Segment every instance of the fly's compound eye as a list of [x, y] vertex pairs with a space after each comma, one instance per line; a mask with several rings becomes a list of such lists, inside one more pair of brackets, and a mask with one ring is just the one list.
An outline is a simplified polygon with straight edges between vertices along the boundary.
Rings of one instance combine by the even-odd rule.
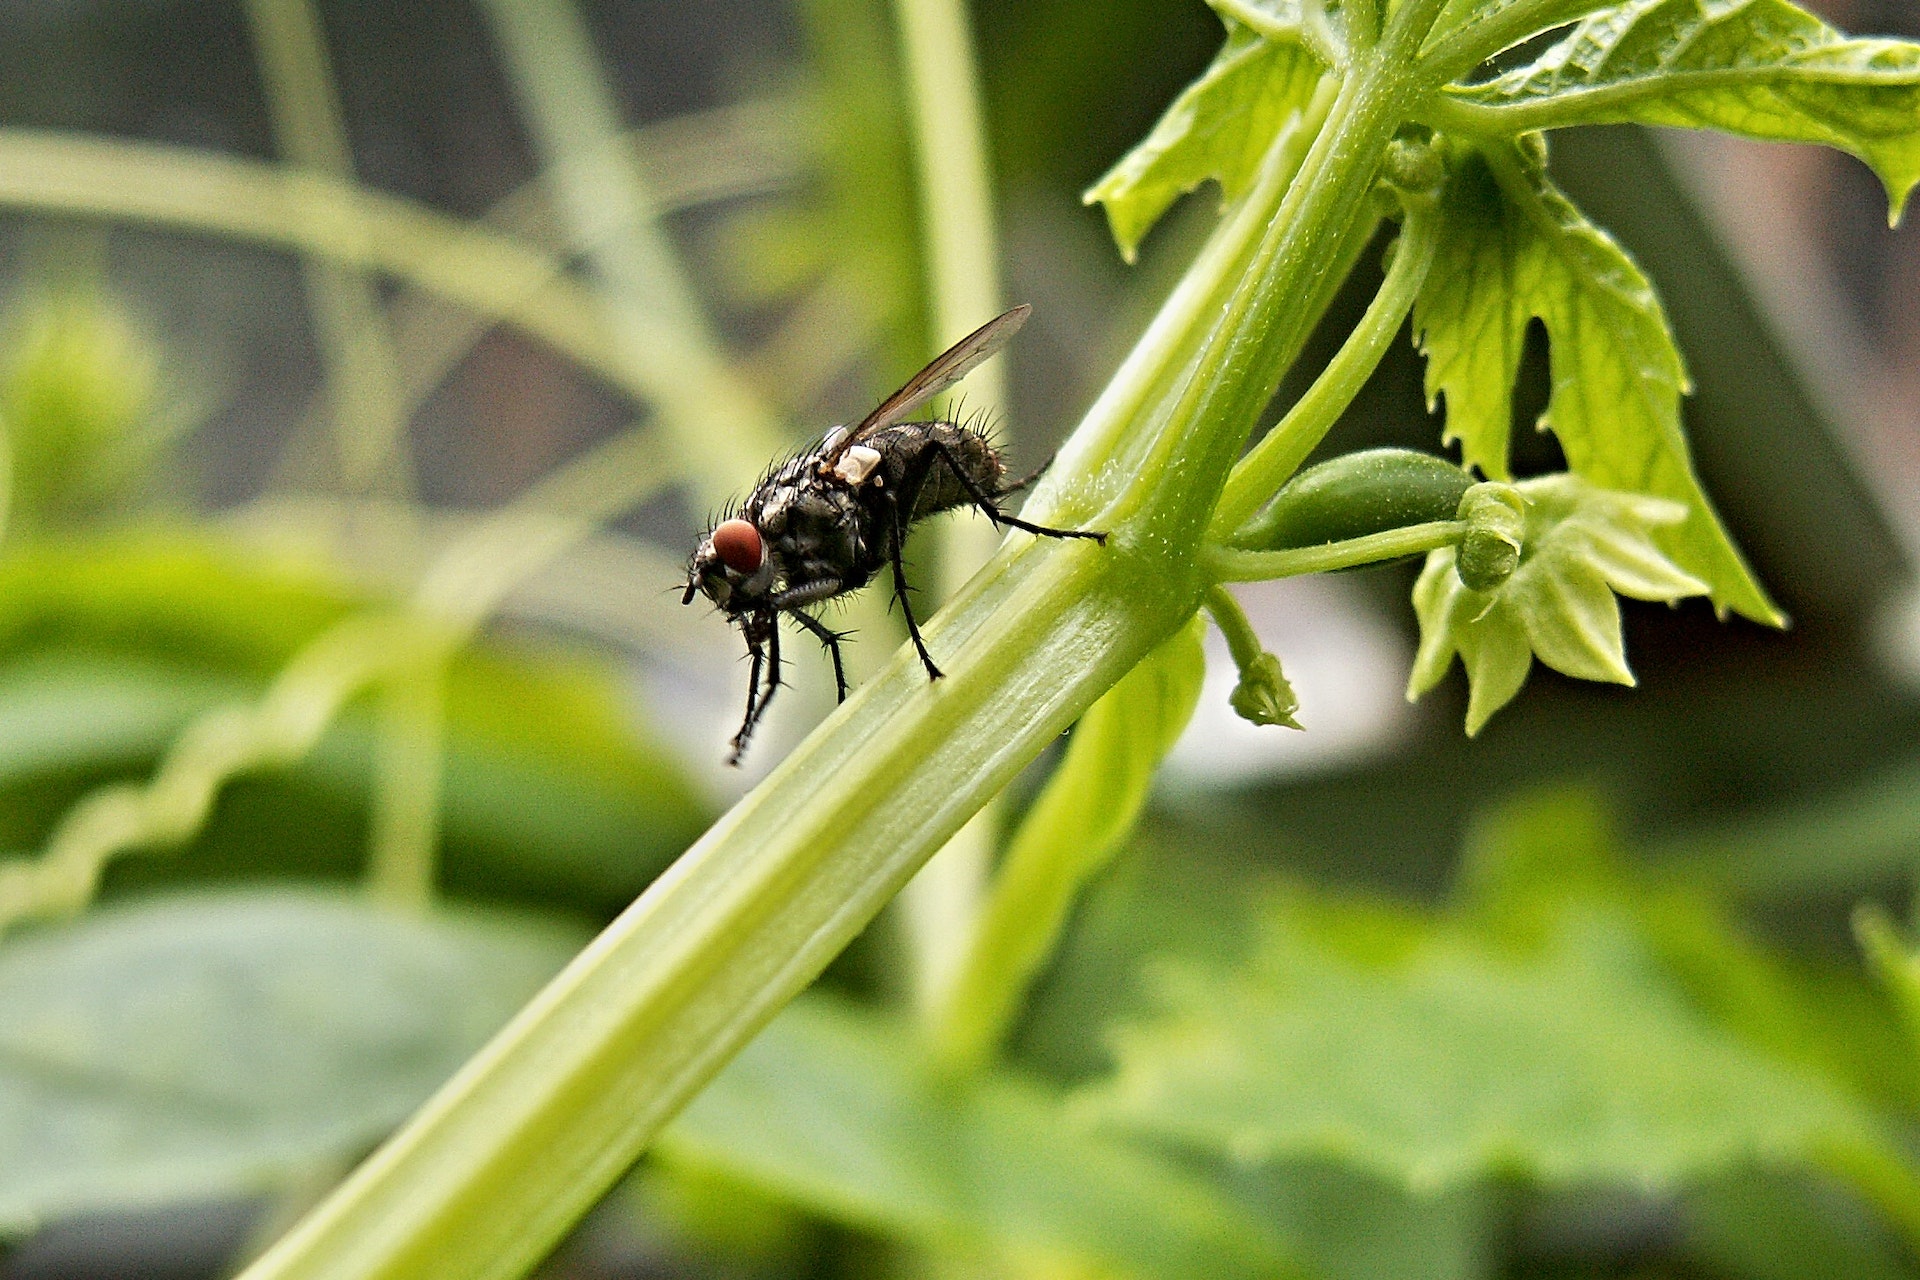
[[752, 575], [761, 568], [765, 560], [765, 548], [759, 531], [751, 522], [737, 517], [723, 522], [713, 530], [710, 539], [715, 553], [727, 567], [743, 575]]

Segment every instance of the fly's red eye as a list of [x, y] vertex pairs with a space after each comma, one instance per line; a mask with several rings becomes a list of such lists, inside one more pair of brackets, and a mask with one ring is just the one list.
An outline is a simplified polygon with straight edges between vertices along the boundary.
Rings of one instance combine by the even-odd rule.
[[735, 518], [723, 522], [711, 533], [711, 541], [715, 552], [728, 567], [742, 574], [751, 574], [759, 570], [764, 562], [764, 548], [761, 536], [756, 527], [747, 520]]

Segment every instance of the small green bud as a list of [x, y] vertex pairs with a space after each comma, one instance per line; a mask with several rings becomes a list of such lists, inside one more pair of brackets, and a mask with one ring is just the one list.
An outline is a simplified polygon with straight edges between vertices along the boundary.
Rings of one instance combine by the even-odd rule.
[[1386, 151], [1381, 176], [1384, 183], [1409, 196], [1431, 196], [1437, 193], [1447, 177], [1445, 162], [1438, 148], [1430, 142], [1417, 138], [1402, 137], [1392, 140]]
[[1244, 719], [1256, 725], [1276, 725], [1298, 729], [1302, 728], [1293, 717], [1299, 706], [1297, 697], [1283, 674], [1279, 659], [1270, 652], [1262, 652], [1240, 668], [1240, 680], [1230, 698], [1231, 707]]
[[1521, 557], [1527, 500], [1515, 487], [1494, 481], [1472, 485], [1461, 499], [1456, 517], [1470, 525], [1458, 548], [1455, 568], [1462, 583], [1474, 591], [1491, 591], [1506, 581], [1518, 567]]

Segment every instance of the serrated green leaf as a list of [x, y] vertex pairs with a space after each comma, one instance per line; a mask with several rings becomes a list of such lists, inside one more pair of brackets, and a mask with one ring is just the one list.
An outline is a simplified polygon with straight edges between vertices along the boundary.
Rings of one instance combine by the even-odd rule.
[[[1110, 1124], [1260, 1164], [1319, 1153], [1431, 1190], [1509, 1173], [1559, 1185], [1607, 1183], [1666, 1188], [1726, 1168], [1806, 1159], [1835, 1148], [1886, 1150], [1873, 1115], [1831, 1083], [1762, 1054], [1703, 1015], [1626, 915], [1590, 900], [1567, 903], [1530, 947], [1516, 948], [1449, 921], [1329, 903], [1302, 894], [1281, 901], [1270, 914], [1265, 940], [1250, 961], [1230, 966], [1172, 964], [1163, 971], [1163, 1014], [1128, 1028], [1118, 1037], [1116, 1075], [1083, 1094], [1083, 1106]], [[1397, 953], [1372, 943], [1384, 930], [1412, 940]]]
[[0, 1234], [17, 1234], [60, 1215], [252, 1192], [319, 1161], [351, 1154], [406, 1116], [563, 964], [584, 938], [522, 917], [462, 913], [422, 918], [385, 911], [344, 895], [265, 891], [164, 899], [100, 911], [68, 926], [18, 937], [0, 947]]
[[692, 1163], [787, 1198], [831, 1219], [913, 1239], [1082, 1273], [1176, 1277], [1298, 1274], [1267, 1226], [1199, 1178], [1145, 1151], [1074, 1127], [1053, 1090], [1006, 1073], [943, 1082], [927, 1078], [916, 1039], [906, 1026], [815, 992], [794, 1002], [686, 1109], [661, 1140], [659, 1151], [671, 1161]]
[[1785, 620], [1764, 594], [1719, 522], [1694, 474], [1680, 419], [1680, 396], [1690, 388], [1681, 358], [1653, 288], [1626, 252], [1582, 216], [1547, 179], [1541, 158], [1515, 146], [1459, 152], [1444, 195], [1439, 246], [1415, 310], [1415, 330], [1428, 360], [1426, 384], [1429, 401], [1445, 400], [1448, 438], [1461, 441], [1464, 461], [1499, 479], [1507, 476], [1513, 390], [1528, 324], [1539, 318], [1550, 340], [1551, 395], [1540, 425], [1559, 437], [1572, 471], [1602, 488], [1667, 497], [1685, 506], [1686, 520], [1655, 535], [1657, 548], [1688, 574], [1709, 584], [1714, 605], [1775, 626]]
[[1886, 187], [1894, 219], [1920, 176], [1920, 44], [1890, 39], [1849, 39], [1812, 15], [1782, 0], [1631, 0], [1588, 18], [1529, 65], [1472, 88], [1453, 90], [1460, 100], [1487, 107], [1534, 109], [1524, 127], [1616, 122], [1710, 128], [1762, 139], [1820, 143], [1846, 150], [1870, 165]]
[[1422, 635], [1407, 690], [1412, 700], [1438, 684], [1458, 652], [1472, 683], [1466, 730], [1471, 736], [1524, 685], [1533, 657], [1574, 678], [1633, 685], [1634, 679], [1626, 663], [1616, 594], [1669, 602], [1706, 592], [1706, 586], [1668, 562], [1652, 541], [1661, 529], [1686, 519], [1683, 507], [1663, 499], [1605, 491], [1565, 473], [1523, 481], [1513, 487], [1527, 502], [1519, 565], [1506, 580], [1487, 592], [1470, 589], [1457, 573], [1457, 548], [1447, 547], [1430, 553], [1412, 596]]
[[1210, 67], [1178, 97], [1145, 140], [1137, 145], [1082, 197], [1086, 203], [1102, 203], [1123, 258], [1133, 262], [1141, 239], [1176, 199], [1211, 179], [1219, 182], [1225, 201], [1237, 198], [1251, 186], [1261, 162], [1280, 130], [1310, 102], [1323, 70], [1301, 42], [1262, 36], [1228, 18], [1228, 39]]

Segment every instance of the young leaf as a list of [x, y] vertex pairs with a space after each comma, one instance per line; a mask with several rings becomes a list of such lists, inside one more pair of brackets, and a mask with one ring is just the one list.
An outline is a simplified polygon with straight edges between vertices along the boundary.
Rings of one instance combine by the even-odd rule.
[[1783, 622], [1722, 528], [1692, 470], [1680, 419], [1680, 397], [1690, 383], [1652, 285], [1618, 244], [1584, 218], [1546, 178], [1543, 155], [1518, 145], [1460, 152], [1444, 193], [1439, 247], [1415, 310], [1415, 331], [1428, 360], [1426, 383], [1429, 400], [1445, 397], [1448, 438], [1462, 441], [1463, 461], [1498, 479], [1507, 477], [1513, 390], [1527, 327], [1537, 317], [1550, 339], [1551, 396], [1540, 425], [1558, 436], [1573, 472], [1602, 488], [1659, 496], [1681, 504], [1685, 519], [1654, 534], [1657, 545], [1682, 571], [1707, 583], [1716, 608], [1775, 625]]
[[1298, 1274], [1265, 1223], [1171, 1161], [1074, 1126], [1051, 1090], [1003, 1072], [944, 1082], [927, 1078], [913, 1035], [907, 1027], [814, 992], [795, 1001], [692, 1103], [660, 1140], [662, 1155], [748, 1183], [838, 1221], [950, 1248], [955, 1246], [1050, 1263], [1046, 1273], [1189, 1277]]
[[[1229, 37], [1212, 65], [1176, 99], [1153, 130], [1082, 197], [1086, 203], [1103, 203], [1116, 241], [1126, 261], [1134, 261], [1140, 240], [1173, 202], [1209, 179], [1219, 181], [1224, 201], [1236, 199], [1251, 185], [1262, 160], [1279, 131], [1310, 102], [1323, 70], [1302, 41], [1259, 34], [1225, 16]], [[1287, 30], [1287, 6], [1273, 5], [1275, 33]]]
[[1822, 1158], [1834, 1150], [1886, 1152], [1875, 1116], [1840, 1088], [1755, 1050], [1702, 1014], [1627, 914], [1592, 899], [1570, 901], [1547, 923], [1536, 946], [1517, 947], [1455, 922], [1317, 900], [1302, 894], [1278, 904], [1252, 961], [1226, 965], [1170, 965], [1162, 971], [1163, 1012], [1118, 1036], [1118, 1073], [1081, 1096], [1084, 1107], [1113, 1124], [1260, 1165], [1315, 1153], [1381, 1172], [1427, 1192], [1509, 1172], [1559, 1186], [1604, 1183], [1666, 1188], [1729, 1167]]
[[1453, 91], [1458, 100], [1510, 113], [1514, 128], [1529, 129], [1581, 123], [1624, 122], [1710, 128], [1757, 138], [1829, 144], [1863, 159], [1883, 181], [1895, 219], [1920, 176], [1920, 44], [1889, 39], [1850, 39], [1785, 0], [1632, 0], [1586, 19], [1532, 63], [1480, 85]]
[[1535, 654], [1550, 667], [1577, 678], [1631, 685], [1635, 681], [1626, 664], [1615, 593], [1668, 602], [1706, 592], [1706, 587], [1670, 562], [1653, 540], [1659, 529], [1685, 519], [1684, 508], [1665, 500], [1598, 489], [1575, 476], [1561, 473], [1512, 486], [1528, 501], [1519, 564], [1505, 581], [1489, 592], [1469, 589], [1457, 571], [1457, 548], [1449, 547], [1432, 552], [1412, 595], [1422, 634], [1408, 686], [1409, 700], [1429, 691], [1445, 675], [1457, 651], [1468, 672], [1471, 691], [1466, 727], [1470, 736], [1520, 690]]
[[1139, 663], [1080, 718], [1063, 759], [1013, 835], [950, 997], [945, 1047], [954, 1061], [981, 1062], [996, 1048], [1034, 977], [1050, 956], [1081, 890], [1135, 828], [1160, 763], [1192, 718], [1204, 678], [1203, 621], [1197, 617]]
[[104, 911], [0, 946], [0, 1235], [18, 1233], [56, 1216], [254, 1191], [322, 1160], [350, 1155], [406, 1116], [569, 957], [583, 939], [523, 917], [467, 914], [421, 918], [382, 911], [343, 895], [273, 891], [163, 899]]

